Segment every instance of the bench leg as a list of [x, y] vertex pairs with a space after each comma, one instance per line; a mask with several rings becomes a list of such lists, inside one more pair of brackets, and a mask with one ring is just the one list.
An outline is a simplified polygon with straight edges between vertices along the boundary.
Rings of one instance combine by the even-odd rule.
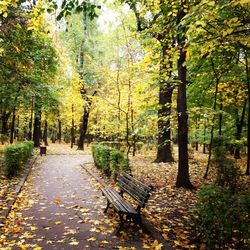
[[141, 226], [142, 224], [141, 216], [142, 215], [138, 214], [134, 217], [135, 222]]
[[108, 199], [107, 200], [107, 205], [104, 211], [104, 213], [106, 213], [110, 205], [110, 203]]
[[116, 232], [116, 234], [118, 234], [124, 226], [124, 220], [123, 213], [118, 213], [120, 220], [120, 224]]

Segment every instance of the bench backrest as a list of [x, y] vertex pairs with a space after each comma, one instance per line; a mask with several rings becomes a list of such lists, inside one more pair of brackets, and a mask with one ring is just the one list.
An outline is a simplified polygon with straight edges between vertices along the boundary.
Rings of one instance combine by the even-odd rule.
[[138, 180], [132, 177], [130, 174], [127, 173], [117, 179], [117, 183], [120, 188], [122, 193], [125, 192], [137, 202], [138, 206], [143, 208], [148, 199], [150, 195], [150, 192], [152, 189], [153, 188], [146, 185]]

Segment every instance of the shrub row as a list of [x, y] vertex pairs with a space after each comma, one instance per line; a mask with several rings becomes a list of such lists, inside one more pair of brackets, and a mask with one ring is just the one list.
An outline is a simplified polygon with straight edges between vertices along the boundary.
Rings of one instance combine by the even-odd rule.
[[215, 185], [203, 187], [198, 193], [198, 200], [196, 205], [194, 222], [195, 220], [196, 230], [206, 244], [208, 249], [248, 249], [249, 245], [250, 231], [250, 193], [234, 194], [228, 189]]
[[[100, 144], [110, 147], [123, 151], [125, 151], [127, 147], [127, 143], [124, 141], [119, 142], [117, 141], [103, 141], [101, 142], [100, 143]], [[143, 142], [137, 141], [136, 144], [136, 150], [141, 150], [144, 144]], [[132, 142], [130, 142], [131, 144], [132, 146]]]
[[22, 165], [22, 164], [26, 163], [29, 158], [31, 157], [34, 145], [33, 141], [25, 141], [21, 143], [12, 144], [8, 145], [5, 147], [4, 156], [6, 169], [6, 173], [8, 177], [11, 177], [15, 175], [20, 169]]
[[95, 165], [103, 171], [106, 175], [111, 176], [114, 178], [119, 174], [123, 172], [131, 170], [130, 169], [129, 165], [129, 161], [127, 158], [124, 154], [124, 153], [116, 149], [100, 144], [96, 143], [92, 143], [92, 154], [94, 159]]

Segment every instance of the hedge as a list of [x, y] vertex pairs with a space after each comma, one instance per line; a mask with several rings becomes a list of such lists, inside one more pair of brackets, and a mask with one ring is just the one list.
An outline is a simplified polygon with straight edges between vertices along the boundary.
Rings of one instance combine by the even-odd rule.
[[34, 145], [33, 141], [25, 141], [21, 143], [11, 144], [6, 146], [4, 152], [4, 160], [6, 168], [6, 174], [9, 178], [10, 177], [14, 176], [20, 169], [22, 165], [26, 163], [29, 158], [31, 157]]
[[113, 176], [115, 179], [117, 175], [121, 173], [126, 171], [130, 171], [129, 161], [127, 157], [124, 154], [124, 153], [116, 149], [100, 144], [96, 143], [92, 143], [92, 154], [94, 159], [95, 165], [99, 168], [108, 176]]

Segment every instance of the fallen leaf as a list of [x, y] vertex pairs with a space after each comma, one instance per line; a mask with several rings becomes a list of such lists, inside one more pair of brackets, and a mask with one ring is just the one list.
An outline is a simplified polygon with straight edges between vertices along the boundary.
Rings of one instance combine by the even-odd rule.
[[80, 243], [77, 241], [73, 241], [68, 244], [70, 245], [78, 245]]
[[96, 238], [94, 237], [90, 237], [92, 238], [87, 239], [87, 241], [96, 241]]

